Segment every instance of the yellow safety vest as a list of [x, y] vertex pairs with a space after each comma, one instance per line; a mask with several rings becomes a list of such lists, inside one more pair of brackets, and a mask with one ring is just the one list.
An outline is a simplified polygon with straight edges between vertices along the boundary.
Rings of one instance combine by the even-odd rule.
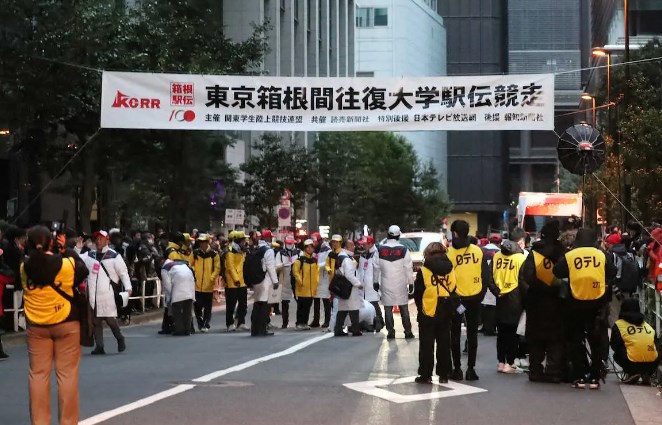
[[656, 361], [658, 355], [655, 343], [655, 331], [648, 323], [643, 322], [639, 327], [624, 320], [617, 320], [615, 323], [625, 344], [628, 358], [630, 361], [639, 363]]
[[554, 264], [551, 260], [547, 258], [535, 251], [533, 251], [534, 265], [535, 263], [536, 278], [544, 283], [550, 287], [556, 279], [553, 273]]
[[519, 272], [522, 265], [526, 258], [526, 256], [522, 253], [516, 253], [509, 256], [504, 255], [501, 251], [494, 255], [492, 262], [493, 266], [493, 278], [496, 285], [500, 290], [500, 294], [503, 295], [515, 290], [518, 286]]
[[440, 298], [448, 298], [450, 295], [448, 291], [449, 289], [452, 293], [456, 288], [456, 277], [453, 270], [447, 275], [435, 275], [431, 270], [424, 266], [421, 269], [425, 286], [425, 290], [422, 299], [422, 305], [423, 313], [429, 317], [435, 317], [438, 300]]
[[569, 270], [569, 280], [571, 292], [574, 299], [584, 301], [596, 300], [601, 298], [605, 294], [606, 288], [605, 270], [606, 260], [605, 254], [598, 249], [589, 247], [580, 247], [572, 250], [565, 254]]
[[476, 245], [471, 244], [467, 247], [458, 249], [451, 247], [448, 250], [448, 256], [453, 264], [453, 269], [455, 273], [457, 281], [457, 291], [458, 295], [465, 297], [473, 296], [479, 294], [482, 290], [482, 277], [481, 273], [482, 269], [483, 251]]
[[[70, 315], [72, 306], [70, 302], [57, 292], [50, 286], [46, 286], [30, 289], [28, 282], [28, 278], [24, 268], [24, 263], [20, 267], [24, 292], [24, 311], [29, 322], [33, 324], [42, 326], [58, 324], [64, 322]], [[73, 259], [63, 258], [61, 267], [54, 279], [54, 284], [67, 294], [73, 297], [73, 292], [75, 272], [75, 264]]]

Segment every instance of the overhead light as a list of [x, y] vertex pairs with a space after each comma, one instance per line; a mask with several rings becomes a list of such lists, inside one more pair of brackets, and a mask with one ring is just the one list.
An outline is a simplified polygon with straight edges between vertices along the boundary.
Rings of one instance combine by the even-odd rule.
[[584, 93], [581, 95], [581, 99], [586, 100], [591, 100], [594, 98], [591, 94], [585, 93]]
[[595, 56], [601, 57], [603, 56], [607, 56], [609, 53], [603, 48], [593, 48], [592, 51], [592, 55]]
[[11, 133], [10, 130], [6, 129], [1, 129], [0, 131], [0, 135], [9, 135]]

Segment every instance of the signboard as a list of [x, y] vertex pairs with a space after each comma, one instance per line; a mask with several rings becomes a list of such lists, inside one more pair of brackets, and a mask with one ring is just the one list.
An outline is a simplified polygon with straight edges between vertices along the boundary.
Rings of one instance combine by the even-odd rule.
[[245, 211], [238, 209], [225, 209], [225, 225], [243, 225], [245, 218]]
[[292, 219], [291, 208], [288, 206], [283, 206], [281, 205], [278, 209], [278, 226], [281, 227], [290, 227], [292, 223]]
[[520, 192], [519, 197], [519, 201], [517, 209], [518, 213], [518, 220], [521, 224], [525, 216], [582, 216], [582, 193], [548, 193], [526, 192]]
[[102, 81], [101, 127], [147, 129], [291, 131], [409, 131], [432, 130], [554, 130], [554, 74], [386, 78], [323, 78], [136, 73], [104, 71]]

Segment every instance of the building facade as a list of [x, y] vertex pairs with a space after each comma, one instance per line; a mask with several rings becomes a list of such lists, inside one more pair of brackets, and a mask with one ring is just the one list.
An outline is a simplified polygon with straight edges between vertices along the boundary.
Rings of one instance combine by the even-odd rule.
[[[437, 12], [433, 1], [413, 0], [358, 0], [356, 11], [356, 28], [355, 53], [356, 77], [395, 77], [440, 76], [446, 75], [446, 32], [442, 18]], [[446, 132], [440, 131], [398, 132], [411, 143], [420, 161], [424, 163], [431, 162], [437, 171], [442, 187], [446, 191], [447, 172]]]

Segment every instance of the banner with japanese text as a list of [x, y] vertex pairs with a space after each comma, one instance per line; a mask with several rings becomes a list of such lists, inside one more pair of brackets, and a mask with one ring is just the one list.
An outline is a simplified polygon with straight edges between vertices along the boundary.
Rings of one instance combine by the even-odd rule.
[[103, 72], [102, 88], [101, 127], [110, 128], [193, 130], [321, 131], [522, 130], [554, 130], [554, 74], [391, 78], [340, 78], [245, 76], [227, 76], [117, 72]]

